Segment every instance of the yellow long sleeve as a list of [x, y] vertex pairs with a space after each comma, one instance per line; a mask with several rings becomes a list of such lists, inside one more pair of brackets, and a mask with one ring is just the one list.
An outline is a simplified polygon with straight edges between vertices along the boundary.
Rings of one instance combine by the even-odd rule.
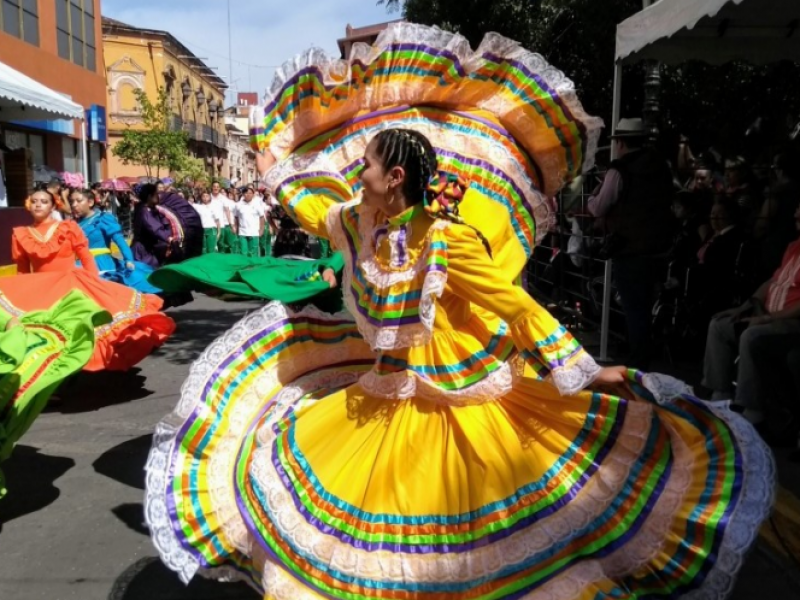
[[274, 194], [276, 198], [290, 216], [298, 222], [304, 230], [318, 237], [329, 239], [330, 236], [326, 226], [326, 220], [329, 208], [334, 205], [352, 199], [352, 190], [343, 179], [322, 173], [304, 173], [295, 177], [289, 177], [274, 188]]
[[587, 386], [600, 371], [600, 367], [571, 334], [545, 309], [534, 300], [522, 289], [511, 282], [511, 275], [504, 274], [493, 261], [473, 230], [465, 226], [453, 225], [448, 228], [447, 241], [448, 267], [448, 286], [454, 294], [500, 317], [509, 325], [510, 333], [517, 348], [529, 362], [548, 371], [553, 382], [563, 395], [574, 394]]

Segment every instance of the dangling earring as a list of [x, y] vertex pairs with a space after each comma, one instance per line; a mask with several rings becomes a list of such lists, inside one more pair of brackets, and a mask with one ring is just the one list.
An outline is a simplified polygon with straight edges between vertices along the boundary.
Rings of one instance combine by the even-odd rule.
[[394, 202], [395, 198], [394, 190], [392, 189], [391, 195], [389, 191], [390, 187], [388, 183], [387, 185], [385, 198], [387, 195], [390, 199], [386, 200], [387, 205], [391, 206]]

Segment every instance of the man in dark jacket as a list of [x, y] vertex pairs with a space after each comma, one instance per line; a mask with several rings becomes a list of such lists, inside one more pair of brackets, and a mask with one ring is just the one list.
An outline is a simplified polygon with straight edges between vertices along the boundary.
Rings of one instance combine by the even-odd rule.
[[622, 119], [612, 137], [618, 159], [613, 161], [600, 188], [589, 200], [589, 209], [606, 233], [605, 249], [606, 258], [613, 259], [613, 278], [625, 313], [630, 349], [629, 365], [641, 369], [647, 368], [651, 353], [650, 333], [655, 284], [659, 278], [660, 256], [669, 250], [674, 220], [670, 210], [673, 188], [671, 172], [665, 160], [653, 149], [645, 146], [646, 132], [642, 119]]

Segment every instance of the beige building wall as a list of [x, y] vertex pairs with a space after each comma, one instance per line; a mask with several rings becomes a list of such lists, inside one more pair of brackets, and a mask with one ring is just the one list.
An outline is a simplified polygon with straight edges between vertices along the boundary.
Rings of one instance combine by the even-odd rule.
[[[227, 137], [223, 110], [225, 89], [212, 71], [167, 33], [134, 28], [114, 21], [104, 20], [104, 50], [107, 85], [108, 136], [109, 140], [108, 171], [110, 177], [141, 176], [145, 174], [144, 166], [124, 165], [112, 152], [125, 129], [142, 129], [143, 123], [134, 94], [134, 90], [143, 90], [151, 101], [155, 102], [161, 85], [169, 91], [173, 110], [172, 127], [188, 132], [190, 154], [203, 159], [209, 176], [227, 177]], [[161, 172], [160, 177], [169, 175]]]

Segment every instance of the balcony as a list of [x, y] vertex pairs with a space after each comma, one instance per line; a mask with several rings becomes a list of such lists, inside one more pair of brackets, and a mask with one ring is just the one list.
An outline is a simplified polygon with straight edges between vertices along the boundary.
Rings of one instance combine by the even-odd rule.
[[215, 130], [212, 130], [212, 144], [217, 147], [222, 149], [226, 149], [228, 140], [227, 136]]
[[216, 132], [208, 125], [198, 125], [198, 132], [200, 136], [198, 139], [211, 144], [215, 143], [215, 136]]
[[169, 120], [169, 127], [171, 132], [180, 131], [184, 129], [184, 122], [181, 116], [176, 115], [172, 115]]
[[189, 139], [197, 141], [201, 139], [201, 133], [197, 124], [193, 122], [184, 122], [184, 126], [183, 128], [187, 135]]

